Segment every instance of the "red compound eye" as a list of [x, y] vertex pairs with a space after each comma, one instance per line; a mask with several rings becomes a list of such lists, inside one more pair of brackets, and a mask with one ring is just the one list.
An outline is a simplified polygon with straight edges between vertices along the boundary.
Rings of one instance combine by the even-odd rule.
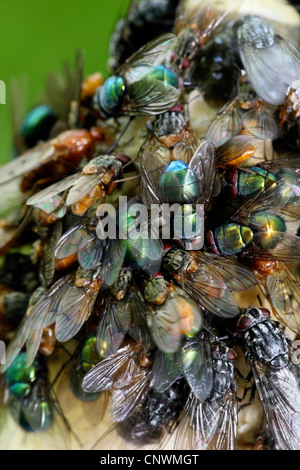
[[217, 351], [217, 347], [216, 346], [212, 346], [211, 349], [212, 355], [215, 355]]
[[167, 244], [165, 244], [163, 250], [164, 248], [164, 253], [165, 253], [171, 249], [171, 246]]
[[164, 276], [160, 273], [157, 273], [153, 275], [153, 278], [161, 278]]
[[263, 315], [267, 317], [270, 317], [270, 312], [269, 310], [265, 308], [262, 308], [260, 309]]
[[186, 59], [185, 58], [182, 62], [182, 70], [185, 70], [189, 68], [190, 66], [190, 61]]
[[238, 327], [242, 330], [248, 328], [252, 323], [252, 319], [246, 316], [244, 317], [242, 317], [238, 324]]
[[184, 108], [182, 107], [184, 106], [178, 103], [168, 112], [183, 112]]
[[231, 360], [236, 360], [237, 356], [237, 354], [231, 349], [229, 349], [227, 355], [228, 359]]

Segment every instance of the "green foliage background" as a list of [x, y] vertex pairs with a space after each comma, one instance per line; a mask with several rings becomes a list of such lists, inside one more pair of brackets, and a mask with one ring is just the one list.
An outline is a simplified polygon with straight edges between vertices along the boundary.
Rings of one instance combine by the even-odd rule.
[[61, 71], [64, 61], [69, 60], [73, 65], [77, 47], [82, 48], [85, 52], [85, 75], [97, 71], [101, 71], [105, 77], [108, 73], [107, 64], [109, 38], [115, 23], [126, 11], [131, 0], [53, 0], [49, 1], [31, 0], [0, 0], [0, 79], [6, 83], [6, 105], [0, 105], [0, 163], [7, 162], [12, 156], [12, 129], [10, 87], [10, 80], [14, 77], [18, 78], [25, 77], [27, 85], [24, 100], [27, 111], [33, 105], [43, 87], [47, 74], [51, 71]]

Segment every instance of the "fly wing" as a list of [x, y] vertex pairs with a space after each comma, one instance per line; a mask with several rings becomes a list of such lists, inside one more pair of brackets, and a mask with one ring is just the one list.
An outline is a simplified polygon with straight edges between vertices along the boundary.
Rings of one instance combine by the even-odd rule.
[[183, 275], [181, 280], [183, 289], [205, 308], [219, 317], [229, 318], [235, 317], [239, 313], [239, 309], [235, 300], [231, 292], [221, 276], [213, 270], [211, 270], [209, 265], [202, 265], [196, 273], [186, 276]]
[[172, 108], [179, 100], [179, 91], [174, 87], [166, 82], [150, 77], [135, 82], [130, 86], [128, 88], [128, 95], [125, 95], [122, 107], [122, 113], [124, 114], [140, 116], [149, 116], [161, 114]]
[[151, 385], [158, 393], [162, 393], [166, 390], [178, 379], [182, 376], [182, 365], [180, 359], [179, 354], [175, 353], [164, 353], [159, 350], [157, 350], [151, 371]]
[[113, 422], [118, 422], [123, 421], [132, 415], [141, 405], [145, 401], [149, 387], [149, 375], [146, 370], [142, 370], [137, 374], [135, 375], [130, 382], [113, 389], [110, 405], [109, 413]]
[[300, 447], [300, 401], [299, 384], [295, 370], [291, 364], [286, 367], [280, 369], [268, 368], [264, 367], [259, 361], [253, 361], [252, 366], [256, 385], [260, 399], [263, 405], [265, 416], [268, 424], [279, 450], [298, 450]]
[[102, 279], [103, 283], [101, 287], [106, 288], [110, 286], [116, 282], [117, 278], [122, 267], [124, 262], [126, 251], [126, 247], [125, 243], [121, 240], [111, 240], [107, 243], [105, 254], [102, 261]]
[[143, 152], [141, 160], [141, 166], [140, 166], [142, 182], [145, 192], [147, 196], [143, 202], [148, 206], [149, 200], [156, 204], [161, 204], [162, 200], [161, 201], [160, 179], [169, 162], [165, 162], [157, 153], [154, 153], [145, 149]]
[[289, 88], [293, 82], [299, 78], [300, 74], [300, 55], [295, 46], [288, 41], [278, 36], [275, 36], [274, 43], [271, 47], [261, 48], [257, 48], [249, 42], [242, 40], [240, 32], [238, 33], [239, 43], [239, 48], [242, 61], [250, 81], [257, 94], [267, 102], [274, 105], [280, 105], [285, 101]]
[[236, 450], [237, 432], [237, 402], [234, 391], [230, 390], [222, 399], [214, 401], [210, 400], [199, 404], [197, 410], [197, 424], [199, 428], [199, 436], [195, 443], [195, 448], [198, 450]]
[[269, 294], [270, 300], [274, 308], [274, 314], [279, 320], [291, 330], [298, 334], [300, 333], [300, 302], [299, 281], [295, 276], [291, 269], [285, 265], [281, 265], [280, 267], [273, 276], [268, 276], [265, 282], [267, 290]]
[[205, 401], [210, 396], [213, 385], [213, 371], [212, 358], [210, 344], [206, 337], [202, 337], [204, 338], [187, 341], [183, 347], [181, 352], [182, 360], [182, 366], [185, 377], [195, 397], [201, 401]]
[[13, 338], [9, 343], [6, 350], [6, 363], [1, 365], [1, 373], [3, 373], [9, 368], [24, 346], [30, 332], [28, 325], [27, 319], [28, 318], [24, 317], [21, 322], [17, 329]]
[[147, 318], [147, 323], [153, 339], [160, 350], [166, 353], [174, 353], [179, 349], [182, 339], [181, 330], [180, 332], [178, 313], [173, 302], [167, 301], [157, 309], [153, 310], [152, 307], [148, 307]]
[[171, 34], [165, 34], [151, 41], [141, 48], [129, 58], [124, 63], [118, 70], [117, 73], [125, 78], [127, 84], [131, 84], [140, 80], [146, 76], [159, 65], [164, 61], [169, 51], [172, 51], [177, 39], [175, 35]]
[[72, 186], [68, 194], [66, 202], [68, 206], [74, 204], [82, 199], [92, 191], [101, 181], [102, 174], [96, 174], [92, 175], [84, 175], [80, 176], [77, 180]]
[[88, 233], [83, 223], [79, 222], [73, 226], [65, 232], [57, 243], [55, 249], [54, 253], [56, 258], [63, 259], [78, 252], [80, 244], [88, 237]]
[[243, 127], [243, 115], [240, 109], [236, 100], [235, 100], [228, 105], [226, 105], [219, 111], [214, 119], [211, 123], [206, 133], [206, 139], [212, 143], [216, 148], [222, 145], [241, 131]]
[[140, 365], [137, 363], [136, 356], [136, 344], [130, 344], [119, 350], [114, 354], [101, 361], [85, 375], [82, 384], [83, 390], [89, 393], [99, 392], [111, 389], [117, 381], [125, 386], [125, 384], [129, 382], [136, 371], [140, 369]]
[[252, 157], [254, 152], [254, 148], [252, 144], [253, 138], [247, 135], [237, 135], [226, 141], [223, 145], [219, 146], [217, 150], [217, 165], [223, 168], [232, 166], [236, 166], [248, 159]]
[[211, 197], [214, 185], [216, 170], [216, 156], [214, 147], [209, 141], [205, 141], [200, 144], [195, 153], [189, 164], [189, 168], [193, 170], [197, 174], [201, 192], [201, 196], [197, 202], [203, 204], [207, 207]]
[[104, 246], [103, 241], [99, 239], [96, 235], [92, 234], [86, 236], [88, 237], [82, 240], [79, 246], [78, 255], [78, 260], [80, 265], [87, 270], [91, 270], [97, 267], [100, 263], [103, 256]]
[[177, 432], [175, 444], [175, 449], [186, 450], [235, 450], [236, 446], [237, 430], [237, 402], [233, 391], [229, 391], [221, 400], [208, 400], [201, 402], [191, 393], [189, 397], [184, 409], [182, 417]]
[[43, 329], [49, 326], [55, 322], [58, 310], [59, 303], [61, 302], [62, 296], [68, 289], [69, 284], [68, 283], [72, 276], [73, 275], [66, 275], [58, 281], [44, 294], [41, 297], [38, 301], [32, 308], [29, 313], [27, 319], [28, 323], [28, 327], [32, 330], [38, 330]]
[[53, 144], [49, 140], [49, 142], [39, 144], [16, 159], [8, 163], [1, 168], [0, 183], [1, 185], [5, 183], [18, 177], [22, 176], [31, 171], [36, 169], [42, 164], [49, 162], [55, 155], [55, 148]]
[[96, 298], [98, 294], [98, 289], [96, 291], [92, 288], [77, 287], [76, 285], [69, 285], [61, 300], [58, 307], [57, 316], [55, 327], [55, 334], [58, 341], [65, 342], [74, 337], [78, 332], [82, 326], [88, 319], [92, 312]]
[[246, 129], [252, 134], [256, 137], [263, 140], [269, 139], [274, 140], [279, 136], [279, 127], [277, 122], [274, 117], [272, 112], [268, 108], [264, 106], [260, 106], [248, 111], [243, 115], [243, 124]]
[[27, 200], [26, 205], [34, 205], [39, 204], [58, 194], [59, 194], [73, 186], [73, 184], [78, 180], [78, 173], [65, 178], [64, 179], [49, 186], [43, 190], [39, 192]]
[[27, 366], [30, 366], [34, 361], [38, 352], [40, 345], [43, 333], [43, 329], [40, 330], [30, 331], [26, 341], [26, 358]]
[[[103, 310], [101, 314], [102, 316], [99, 323], [97, 333], [97, 349], [101, 357], [106, 358], [117, 352], [122, 342], [129, 327], [124, 327], [120, 321], [118, 314], [118, 302], [114, 301], [109, 297], [105, 300], [105, 303]], [[128, 317], [128, 312], [125, 311], [125, 313]]]
[[224, 281], [225, 285], [232, 291], [241, 291], [250, 289], [254, 287], [257, 283], [256, 279], [251, 270], [239, 263], [238, 261], [226, 258], [209, 253], [204, 252], [196, 254], [196, 258], [201, 260], [201, 263], [205, 263], [209, 267], [210, 271], [215, 273], [215, 275], [221, 277]]
[[146, 306], [143, 298], [139, 291], [134, 288], [133, 290], [130, 290], [127, 296], [124, 300], [120, 302], [119, 311], [121, 307], [124, 312], [129, 312], [129, 318], [130, 322], [128, 330], [129, 335], [137, 342], [139, 342], [144, 346], [146, 350], [150, 350], [154, 348], [154, 344], [149, 330], [147, 325], [146, 318]]
[[59, 220], [49, 229], [49, 233], [43, 246], [42, 256], [40, 264], [39, 276], [41, 283], [44, 287], [48, 287], [52, 281], [55, 271], [55, 267], [54, 248], [61, 236], [62, 232], [62, 224]]

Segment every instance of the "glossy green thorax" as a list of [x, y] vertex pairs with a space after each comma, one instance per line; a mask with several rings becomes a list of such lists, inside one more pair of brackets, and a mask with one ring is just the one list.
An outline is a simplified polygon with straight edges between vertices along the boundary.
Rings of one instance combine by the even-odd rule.
[[30, 147], [34, 146], [41, 140], [47, 140], [49, 136], [50, 131], [55, 122], [56, 122], [57, 118], [52, 108], [46, 105], [40, 105], [35, 108], [25, 117], [22, 128], [21, 133], [24, 139], [27, 146]]
[[98, 103], [100, 109], [105, 115], [109, 116], [113, 116], [117, 112], [120, 107], [125, 91], [125, 83], [123, 78], [119, 76], [110, 76], [98, 90], [96, 95]]
[[163, 299], [167, 297], [168, 293], [168, 284], [166, 280], [162, 277], [156, 277], [152, 279], [145, 285], [144, 292], [144, 296], [147, 303], [159, 303], [160, 299]]
[[160, 65], [156, 67], [154, 71], [147, 76], [148, 79], [152, 79], [159, 80], [176, 88], [178, 87], [178, 75], [165, 67], [166, 66]]
[[16, 397], [21, 398], [26, 396], [30, 393], [31, 385], [36, 379], [37, 365], [36, 360], [32, 365], [28, 367], [26, 361], [26, 353], [20, 353], [12, 364], [9, 368], [6, 373], [6, 379], [9, 385], [10, 392]]
[[285, 223], [281, 217], [275, 214], [273, 214], [267, 211], [262, 211], [257, 213], [251, 217], [251, 223], [258, 227], [259, 233], [259, 241], [263, 249], [271, 249], [275, 247], [282, 238], [282, 233], [286, 232], [286, 227]]
[[172, 204], [177, 203], [181, 204], [186, 203], [193, 203], [200, 197], [200, 187], [196, 176], [192, 170], [184, 163], [180, 161], [175, 161], [170, 163], [164, 172], [161, 176], [159, 184], [161, 189], [163, 202]]
[[216, 228], [214, 234], [216, 242], [220, 252], [225, 255], [234, 255], [238, 253], [244, 249], [253, 239], [253, 234], [252, 230], [248, 227], [232, 223], [230, 224], [222, 225]]
[[101, 395], [98, 393], [91, 394], [83, 391], [81, 385], [84, 375], [98, 363], [99, 363], [102, 359], [97, 350], [96, 343], [97, 345], [97, 339], [95, 335], [91, 335], [93, 336], [88, 337], [83, 346], [81, 353], [81, 357], [79, 363], [74, 366], [71, 371], [70, 378], [70, 385], [73, 392], [75, 396], [81, 400], [86, 401], [92, 401], [98, 398]]
[[86, 373], [88, 371], [98, 363], [102, 359], [99, 354], [96, 346], [97, 340], [96, 336], [91, 336], [86, 340], [84, 345], [82, 349], [81, 355], [82, 367]]
[[248, 169], [251, 172], [241, 171], [239, 178], [239, 195], [245, 197], [250, 196], [258, 191], [265, 189], [270, 183], [274, 182], [276, 185], [276, 177], [272, 174], [261, 168], [255, 167]]

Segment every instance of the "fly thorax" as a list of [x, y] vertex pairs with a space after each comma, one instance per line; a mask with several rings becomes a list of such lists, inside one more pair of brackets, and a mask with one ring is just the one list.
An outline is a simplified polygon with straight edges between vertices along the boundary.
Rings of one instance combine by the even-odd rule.
[[104, 169], [102, 168], [113, 169], [117, 175], [120, 171], [122, 167], [122, 162], [115, 157], [117, 156], [111, 155], [103, 155], [101, 156], [93, 158], [87, 165], [86, 164], [82, 171], [85, 174], [94, 174], [98, 173]]
[[154, 125], [154, 129], [155, 135], [159, 138], [163, 137], [161, 136], [175, 135], [179, 134], [181, 130], [185, 127], [186, 123], [184, 118], [181, 112], [170, 111], [159, 116]]
[[225, 359], [218, 358], [213, 360], [213, 389], [211, 399], [216, 400], [221, 399], [230, 389], [232, 383], [234, 379], [234, 363], [230, 362]]
[[164, 303], [167, 297], [169, 292], [168, 285], [167, 281], [161, 276], [153, 277], [149, 282], [147, 282], [144, 288], [144, 295], [145, 299], [148, 304], [160, 305]]
[[129, 270], [125, 270], [125, 269], [120, 272], [118, 277], [116, 281], [110, 288], [111, 291], [117, 300], [122, 300], [125, 296], [132, 280], [132, 272]]
[[180, 271], [191, 262], [195, 259], [189, 254], [182, 250], [176, 249], [177, 248], [173, 249], [170, 249], [166, 254], [164, 257], [163, 264], [164, 269], [171, 274], [177, 273]]
[[262, 20], [261, 18], [253, 16], [247, 16], [244, 20], [243, 24], [238, 28], [238, 37], [239, 41], [250, 43], [253, 46], [258, 49], [267, 48], [273, 46], [275, 39], [275, 35], [273, 29]]
[[213, 390], [211, 398], [213, 400], [218, 400], [222, 398], [230, 389], [234, 380], [235, 380], [234, 375], [235, 362], [237, 357], [235, 351], [229, 348], [223, 343], [211, 347], [213, 362]]
[[255, 359], [259, 359], [262, 363], [267, 364], [275, 368], [281, 368], [286, 366], [289, 362], [288, 349], [288, 344], [286, 339], [283, 334], [274, 323], [269, 321], [270, 322], [262, 322], [252, 327], [249, 331], [245, 333], [245, 340], [247, 349], [251, 358]]

